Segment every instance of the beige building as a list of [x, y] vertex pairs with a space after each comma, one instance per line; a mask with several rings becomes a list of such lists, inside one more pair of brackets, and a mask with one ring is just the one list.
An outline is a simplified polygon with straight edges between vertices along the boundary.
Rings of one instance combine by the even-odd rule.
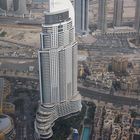
[[128, 77], [121, 80], [121, 89], [123, 90], [127, 90], [129, 92], [133, 91], [137, 91], [139, 88], [139, 86], [138, 81], [136, 77]]
[[15, 112], [15, 105], [11, 103], [7, 102], [3, 102], [3, 110], [2, 110], [4, 114], [14, 114]]
[[3, 99], [4, 101], [7, 97], [8, 96], [11, 94], [11, 85], [9, 81], [4, 79], [4, 84], [3, 95]]
[[128, 60], [129, 59], [125, 58], [121, 57], [123, 58], [115, 57], [113, 58], [112, 59], [112, 71], [114, 71], [116, 73], [123, 73], [127, 72]]
[[82, 77], [84, 73], [84, 69], [83, 65], [79, 65], [78, 68], [78, 77]]

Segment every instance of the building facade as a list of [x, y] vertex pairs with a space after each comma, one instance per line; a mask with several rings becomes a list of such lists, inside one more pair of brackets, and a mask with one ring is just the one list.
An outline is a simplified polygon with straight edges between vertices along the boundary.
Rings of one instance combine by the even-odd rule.
[[0, 0], [0, 9], [5, 10], [7, 10], [7, 0]]
[[114, 8], [113, 21], [114, 26], [121, 26], [123, 15], [123, 5], [124, 1], [122, 0], [114, 0]]
[[76, 33], [82, 35], [88, 34], [89, 28], [88, 30], [89, 22], [89, 0], [75, 0], [75, 5], [74, 3], [75, 9], [75, 25]]
[[27, 13], [26, 0], [0, 0], [0, 9], [1, 9], [13, 14], [26, 14]]
[[0, 78], [0, 114], [2, 114], [3, 104], [3, 98], [4, 84], [4, 79], [2, 78]]
[[72, 5], [70, 1], [68, 0], [63, 1], [59, 0], [49, 0], [49, 5], [48, 10], [44, 11], [45, 17], [45, 21], [42, 27], [42, 32], [40, 35], [41, 42], [41, 46], [40, 50], [38, 54], [39, 62], [40, 88], [40, 95], [41, 101], [36, 115], [35, 126], [36, 134], [39, 139], [45, 139], [49, 138], [53, 135], [52, 128], [55, 122], [58, 118], [66, 116], [70, 114], [75, 113], [81, 110], [81, 99], [79, 94], [77, 90], [77, 45], [75, 41], [74, 14], [74, 10]]
[[136, 41], [136, 45], [139, 45], [140, 43], [140, 0], [136, 0], [136, 4], [135, 15], [135, 28], [137, 32]]
[[128, 59], [123, 57], [121, 58], [117, 57], [113, 57], [115, 58], [112, 58], [112, 71], [115, 73], [126, 73], [127, 71], [128, 63]]
[[13, 7], [13, 0], [7, 0], [7, 11], [13, 11], [14, 10]]
[[14, 12], [15, 10], [17, 14], [26, 14], [27, 13], [26, 0], [13, 0], [14, 10]]
[[102, 33], [106, 32], [107, 28], [107, 18], [106, 14], [107, 10], [107, 0], [99, 0], [98, 3], [99, 1], [98, 12], [98, 29], [101, 30]]

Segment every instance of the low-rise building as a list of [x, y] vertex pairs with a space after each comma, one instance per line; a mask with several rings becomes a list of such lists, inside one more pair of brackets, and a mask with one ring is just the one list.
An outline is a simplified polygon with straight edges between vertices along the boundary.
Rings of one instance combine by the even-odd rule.
[[101, 106], [97, 106], [95, 111], [94, 122], [94, 131], [93, 138], [96, 140], [98, 140], [101, 136], [101, 132], [103, 117], [102, 118], [103, 112], [103, 107]]
[[115, 124], [115, 122], [112, 126], [112, 133], [110, 137], [110, 140], [120, 140], [121, 136], [121, 128], [120, 124]]
[[105, 110], [105, 115], [102, 117], [104, 118], [103, 125], [102, 134], [102, 138], [104, 138], [112, 140], [129, 140], [130, 138], [131, 119], [131, 116], [129, 111], [126, 111], [126, 109], [122, 109], [121, 107], [106, 107]]
[[1, 114], [3, 115], [0, 115], [0, 140], [14, 140], [15, 138], [15, 133], [13, 121], [9, 116], [5, 115]]
[[131, 76], [127, 77], [126, 77], [120, 80], [121, 88], [121, 89], [129, 92], [132, 91], [137, 91], [139, 87], [138, 81], [137, 77]]
[[118, 57], [114, 57], [113, 59], [112, 57], [112, 71], [114, 71], [116, 73], [126, 73], [127, 72], [128, 60], [127, 58], [121, 57], [122, 58]]

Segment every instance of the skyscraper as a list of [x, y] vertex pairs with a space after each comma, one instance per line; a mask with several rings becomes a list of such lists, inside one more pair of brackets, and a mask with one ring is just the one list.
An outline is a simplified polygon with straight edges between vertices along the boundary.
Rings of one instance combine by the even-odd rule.
[[26, 14], [27, 12], [26, 4], [26, 0], [0, 0], [0, 8], [9, 12], [10, 11], [11, 12], [12, 11], [16, 11], [17, 14]]
[[0, 0], [0, 8], [3, 10], [7, 10], [7, 0]]
[[89, 22], [89, 0], [75, 0], [75, 25], [76, 33], [83, 35], [83, 34], [87, 34], [89, 29], [88, 30]]
[[19, 7], [19, 0], [13, 0], [14, 10], [15, 11], [17, 11]]
[[19, 6], [18, 11], [20, 14], [24, 14], [27, 13], [26, 0], [19, 0]]
[[14, 6], [14, 11], [18, 12], [16, 13], [19, 14], [23, 14], [27, 13], [26, 0], [13, 0]]
[[79, 94], [77, 90], [77, 45], [75, 41], [74, 16], [74, 10], [72, 5], [69, 0], [61, 1], [63, 0], [49, 0], [48, 6], [49, 4], [48, 10], [44, 12], [45, 16], [45, 21], [42, 25], [42, 33], [40, 34], [41, 46], [38, 57], [39, 59], [39, 65], [40, 87], [40, 95], [41, 101], [36, 115], [35, 126], [36, 133], [39, 138], [44, 139], [50, 138], [53, 135], [52, 128], [56, 119], [60, 117], [66, 116], [72, 113], [75, 113], [81, 110], [81, 99]]
[[136, 39], [136, 45], [139, 45], [140, 43], [140, 0], [137, 0], [136, 3], [135, 17], [135, 28], [137, 32]]
[[102, 33], [106, 32], [107, 28], [107, 19], [106, 14], [107, 10], [106, 12], [107, 8], [107, 0], [99, 0], [98, 14], [98, 29], [101, 30]]
[[7, 0], [7, 11], [13, 11], [13, 0]]
[[2, 113], [3, 106], [2, 108], [3, 104], [3, 95], [4, 83], [4, 79], [2, 78], [0, 78], [0, 116]]
[[113, 21], [114, 26], [121, 26], [123, 15], [123, 5], [124, 1], [122, 0], [114, 0], [114, 8]]

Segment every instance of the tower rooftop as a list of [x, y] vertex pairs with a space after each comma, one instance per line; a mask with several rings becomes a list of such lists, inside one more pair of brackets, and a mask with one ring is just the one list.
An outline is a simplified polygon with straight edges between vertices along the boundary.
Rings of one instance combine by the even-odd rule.
[[48, 14], [53, 14], [60, 13], [62, 11], [67, 11], [65, 10], [69, 11], [69, 18], [70, 16], [73, 22], [73, 26], [75, 22], [74, 21], [74, 9], [71, 2], [69, 1], [71, 0], [48, 0], [48, 6], [47, 10], [43, 13]]
[[70, 9], [68, 8], [72, 5], [71, 4], [69, 0], [63, 0], [65, 1], [61, 0], [48, 0], [49, 4], [48, 12], [53, 12], [62, 11], [68, 9]]

